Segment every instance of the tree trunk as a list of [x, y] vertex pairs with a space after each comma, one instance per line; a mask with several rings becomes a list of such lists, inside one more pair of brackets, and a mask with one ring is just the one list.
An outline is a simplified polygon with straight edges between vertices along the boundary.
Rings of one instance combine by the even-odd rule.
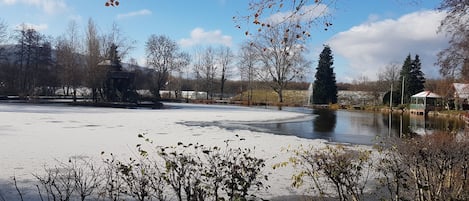
[[220, 100], [223, 100], [224, 94], [224, 83], [222, 80], [221, 85], [221, 89], [220, 94], [221, 92], [220, 96]]
[[156, 102], [157, 101], [161, 100], [160, 89], [158, 89], [160, 88], [156, 89], [154, 96], [155, 95]]
[[77, 91], [75, 87], [73, 90], [73, 102], [76, 103], [77, 101], [76, 91]]
[[221, 78], [221, 88], [220, 92], [221, 94], [220, 99], [221, 101], [224, 97], [224, 85], [226, 80], [225, 79], [224, 71]]
[[92, 90], [92, 98], [93, 102], [97, 103], [98, 102], [97, 93], [97, 89], [93, 87]]
[[278, 93], [279, 102], [282, 103], [283, 103], [284, 99], [283, 101], [283, 91], [284, 90], [280, 89], [276, 92]]

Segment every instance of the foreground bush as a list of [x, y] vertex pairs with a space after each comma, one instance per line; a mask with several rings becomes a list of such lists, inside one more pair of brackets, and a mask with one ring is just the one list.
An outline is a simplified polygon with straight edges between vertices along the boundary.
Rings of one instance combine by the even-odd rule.
[[[232, 148], [229, 141], [222, 147], [208, 147], [198, 144], [180, 144], [170, 147], [154, 147], [150, 140], [139, 134], [151, 146], [137, 145], [137, 156], [126, 160], [119, 159], [111, 153], [105, 157], [102, 164], [95, 164], [85, 158], [73, 158], [54, 167], [46, 167], [44, 175], [35, 175], [38, 181], [37, 190], [41, 200], [189, 200], [193, 201], [206, 200], [256, 200], [256, 190], [268, 188], [264, 183], [268, 178], [263, 172], [265, 168], [265, 160], [253, 157], [253, 150], [246, 148]], [[286, 154], [291, 154], [290, 160], [274, 165], [274, 169], [287, 166], [293, 166], [292, 187], [306, 187], [314, 198], [320, 200], [371, 200], [391, 200], [415, 200], [422, 201], [445, 200], [469, 200], [469, 186], [468, 182], [469, 172], [469, 134], [438, 133], [433, 135], [419, 136], [409, 139], [393, 139], [379, 145], [376, 150], [336, 145], [327, 145], [323, 147], [302, 146], [288, 149]], [[22, 201], [21, 192], [14, 179], [16, 188]], [[0, 200], [5, 200], [0, 193]]]
[[324, 148], [306, 147], [295, 148], [287, 151], [294, 154], [287, 162], [281, 163], [274, 165], [274, 168], [282, 167], [290, 164], [298, 171], [292, 175], [292, 186], [296, 187], [300, 187], [306, 182], [312, 185], [313, 195], [318, 194], [320, 198], [331, 197], [336, 197], [340, 200], [363, 200], [364, 196], [364, 192], [372, 166], [370, 158], [371, 151], [365, 150], [350, 149], [343, 146], [332, 146], [328, 145]]
[[[104, 164], [98, 167], [89, 160], [74, 158], [55, 167], [45, 167], [45, 174], [35, 176], [39, 182], [37, 189], [41, 200], [137, 200], [141, 201], [148, 200], [185, 200], [190, 201], [213, 200], [250, 200], [256, 198], [254, 191], [269, 187], [262, 183], [267, 179], [267, 175], [262, 174], [265, 164], [264, 160], [253, 156], [253, 150], [246, 148], [230, 148], [230, 141], [225, 141], [225, 147], [207, 147], [197, 144], [184, 144], [179, 142], [177, 146], [167, 147], [153, 147], [151, 152], [143, 149], [144, 145], [137, 145], [138, 157], [122, 160], [116, 157], [111, 153], [103, 160]], [[151, 140], [146, 138], [143, 134], [138, 136], [144, 138], [148, 145], [152, 145]]]
[[274, 169], [291, 165], [295, 170], [292, 176], [292, 187], [304, 187], [307, 183], [306, 189], [310, 191], [312, 196], [320, 200], [326, 200], [335, 199], [343, 201], [351, 200], [355, 201], [362, 200], [393, 200], [397, 201], [404, 200], [432, 201], [439, 200], [469, 200], [469, 170], [469, 138], [468, 134], [437, 133], [432, 135], [420, 136], [409, 139], [392, 139], [376, 147], [378, 151], [373, 154], [370, 150], [338, 145], [333, 146], [327, 145], [322, 148], [303, 146], [286, 150], [292, 155], [288, 161], [274, 165]]
[[406, 140], [398, 141], [389, 146], [383, 146], [382, 152], [384, 155], [380, 162], [378, 170], [382, 173], [383, 177], [381, 179], [382, 184], [387, 187], [390, 195], [388, 200], [416, 200], [420, 201], [433, 200], [469, 200], [469, 173], [468, 169], [469, 161], [469, 139], [467, 134], [461, 134], [437, 133], [430, 135], [422, 136]]

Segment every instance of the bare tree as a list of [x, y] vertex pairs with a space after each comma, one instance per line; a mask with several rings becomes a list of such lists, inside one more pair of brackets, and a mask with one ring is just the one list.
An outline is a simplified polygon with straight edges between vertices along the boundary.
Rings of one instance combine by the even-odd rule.
[[252, 105], [252, 98], [253, 94], [254, 82], [256, 78], [257, 70], [259, 59], [258, 59], [254, 50], [255, 49], [250, 46], [250, 42], [247, 42], [243, 44], [239, 53], [239, 66], [241, 74], [241, 79], [247, 81], [247, 95], [248, 105]]
[[256, 51], [263, 64], [263, 71], [267, 73], [267, 75], [261, 75], [264, 81], [271, 81], [270, 87], [278, 94], [279, 102], [283, 103], [283, 91], [287, 86], [290, 81], [297, 79], [302, 78], [306, 68], [310, 66], [310, 62], [304, 58], [303, 54], [306, 50], [305, 45], [305, 41], [300, 37], [301, 29], [296, 26], [295, 23], [284, 23], [273, 27], [264, 33], [257, 35], [256, 39], [251, 45]]
[[378, 73], [378, 87], [380, 91], [384, 91], [393, 90], [398, 88], [398, 83], [400, 70], [401, 66], [399, 64], [395, 63], [388, 63], [390, 64], [386, 65], [382, 71]]
[[85, 50], [86, 66], [86, 75], [87, 81], [86, 79], [87, 86], [92, 89], [92, 98], [94, 102], [97, 102], [99, 98], [98, 96], [100, 93], [102, 97], [102, 90], [103, 82], [105, 78], [105, 69], [100, 69], [98, 64], [101, 60], [100, 49], [100, 44], [99, 37], [96, 25], [91, 18], [88, 20], [88, 24], [86, 28]]
[[182, 95], [183, 77], [183, 75], [190, 63], [191, 59], [190, 55], [188, 53], [184, 52], [182, 53], [181, 53], [179, 58], [176, 61], [178, 67], [173, 71], [177, 74], [175, 75], [169, 74], [171, 75], [171, 79], [169, 82], [170, 86], [170, 90], [174, 91], [175, 95], [175, 98], [180, 98]]
[[172, 40], [168, 36], [163, 36], [151, 35], [146, 43], [146, 51], [147, 63], [150, 67], [154, 69], [155, 73], [155, 85], [153, 89], [153, 93], [158, 101], [160, 98], [161, 100], [160, 91], [166, 87], [169, 76], [172, 71], [179, 70], [182, 66], [187, 66], [189, 62], [189, 58], [187, 54], [180, 51], [178, 45]]
[[393, 93], [393, 91], [397, 90], [399, 85], [398, 81], [399, 81], [400, 70], [401, 66], [399, 64], [395, 63], [389, 63], [389, 64], [385, 66], [383, 70], [379, 73], [378, 74], [378, 80], [376, 83], [376, 90], [380, 91], [381, 92], [390, 91], [390, 93]]
[[[289, 24], [294, 21], [300, 37], [310, 37], [311, 35], [308, 31], [314, 26], [324, 26], [325, 31], [331, 26], [330, 19], [331, 14], [330, 7], [335, 5], [337, 0], [297, 0], [293, 1], [277, 0], [251, 0], [248, 7], [248, 15], [234, 16], [233, 18], [237, 27], [246, 29], [245, 34], [250, 35], [255, 32], [269, 32], [269, 30], [279, 24]], [[249, 31], [249, 26], [254, 26], [254, 31]]]
[[369, 85], [370, 81], [369, 78], [365, 75], [360, 75], [358, 78], [353, 80], [352, 83], [352, 90], [357, 91], [370, 91], [370, 87]]
[[446, 78], [444, 79], [432, 79], [426, 80], [425, 85], [425, 89], [436, 93], [440, 95], [446, 100], [454, 98], [454, 89], [452, 86], [452, 85], [455, 81], [455, 80], [450, 78]]
[[468, 81], [469, 77], [469, 16], [468, 12], [469, 2], [468, 0], [442, 0], [442, 1], [438, 9], [447, 12], [446, 16], [442, 21], [438, 31], [443, 32], [450, 36], [449, 47], [439, 52], [438, 56], [439, 58], [437, 63], [440, 65], [440, 73], [444, 76], [446, 76], [463, 79], [463, 81]]
[[229, 47], [223, 46], [218, 49], [218, 57], [221, 74], [220, 81], [220, 100], [224, 98], [224, 92], [225, 84], [230, 73], [231, 64], [234, 57], [234, 55], [232, 51]]
[[3, 93], [8, 88], [8, 84], [7, 77], [10, 77], [7, 72], [9, 69], [8, 59], [7, 58], [5, 54], [4, 56], [4, 47], [1, 46], [5, 41], [7, 37], [7, 27], [6, 23], [2, 20], [0, 18], [0, 93]]
[[57, 39], [56, 49], [57, 59], [57, 64], [60, 69], [60, 77], [62, 85], [64, 89], [64, 94], [69, 96], [69, 90], [71, 87], [73, 96], [73, 101], [76, 102], [77, 94], [77, 89], [82, 83], [83, 68], [80, 55], [80, 51], [81, 49], [79, 40], [78, 27], [76, 21], [70, 21], [66, 33], [61, 37]]
[[213, 98], [215, 77], [218, 69], [216, 64], [215, 57], [215, 51], [212, 47], [208, 47], [196, 55], [196, 62], [194, 68], [195, 74], [196, 72], [196, 77], [197, 79], [202, 81], [202, 88], [206, 93], [207, 91], [206, 99]]
[[52, 61], [51, 56], [51, 47], [49, 39], [34, 29], [24, 24], [22, 24], [20, 29], [17, 32], [15, 36], [18, 43], [15, 53], [16, 55], [16, 59], [15, 63], [17, 66], [16, 73], [12, 76], [15, 76], [17, 81], [16, 85], [18, 93], [25, 95], [35, 95], [35, 89], [42, 84], [46, 84], [44, 78], [47, 73], [51, 68]]
[[101, 43], [100, 41], [101, 49], [101, 55], [109, 55], [109, 51], [114, 43], [119, 49], [118, 55], [116, 55], [122, 59], [125, 59], [131, 51], [135, 48], [134, 45], [137, 41], [127, 38], [117, 24], [114, 22], [112, 25], [111, 29], [108, 33], [101, 36], [100, 35]]
[[8, 35], [7, 34], [7, 26], [6, 22], [0, 19], [0, 44], [3, 44], [6, 40]]
[[[0, 20], [0, 45], [4, 44], [7, 39], [8, 35], [7, 34], [7, 26], [6, 22], [4, 22], [1, 18]], [[0, 47], [0, 62], [4, 61], [6, 59], [3, 54], [4, 50], [4, 48], [2, 47]]]

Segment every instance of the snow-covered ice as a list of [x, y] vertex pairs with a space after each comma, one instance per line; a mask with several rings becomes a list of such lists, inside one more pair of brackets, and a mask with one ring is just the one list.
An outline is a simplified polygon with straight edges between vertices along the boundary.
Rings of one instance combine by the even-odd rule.
[[[269, 177], [270, 190], [260, 193], [263, 197], [297, 194], [296, 190], [289, 187], [292, 170], [287, 168], [272, 170], [271, 165], [288, 159], [288, 155], [281, 149], [288, 146], [311, 145], [323, 146], [325, 141], [298, 138], [294, 136], [277, 135], [244, 129], [228, 129], [216, 126], [209, 126], [211, 122], [231, 124], [277, 121], [305, 118], [305, 114], [300, 113], [233, 106], [203, 105], [166, 103], [174, 109], [151, 110], [147, 109], [127, 109], [79, 107], [52, 105], [16, 104], [0, 103], [0, 181], [11, 181], [11, 176], [16, 176], [18, 180], [33, 179], [32, 173], [41, 173], [46, 165], [50, 165], [60, 161], [67, 161], [69, 157], [78, 156], [100, 158], [101, 151], [110, 152], [123, 157], [135, 153], [135, 145], [142, 142], [136, 135], [144, 133], [153, 140], [155, 144], [165, 146], [174, 145], [179, 142], [188, 143], [198, 143], [210, 146], [224, 144], [225, 140], [236, 139], [235, 135], [247, 139], [243, 141], [238, 141], [236, 145], [254, 148], [256, 156], [267, 159], [267, 167], [266, 172], [273, 172]], [[185, 122], [191, 122], [208, 123], [203, 126], [189, 125]]]

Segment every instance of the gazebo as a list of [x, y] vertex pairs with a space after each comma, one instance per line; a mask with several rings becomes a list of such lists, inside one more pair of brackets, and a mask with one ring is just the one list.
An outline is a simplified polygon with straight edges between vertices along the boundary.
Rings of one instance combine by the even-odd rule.
[[429, 111], [431, 111], [441, 109], [441, 105], [442, 98], [441, 96], [430, 91], [423, 91], [421, 92], [416, 94], [412, 96], [411, 95], [410, 112], [411, 114], [424, 115]]

